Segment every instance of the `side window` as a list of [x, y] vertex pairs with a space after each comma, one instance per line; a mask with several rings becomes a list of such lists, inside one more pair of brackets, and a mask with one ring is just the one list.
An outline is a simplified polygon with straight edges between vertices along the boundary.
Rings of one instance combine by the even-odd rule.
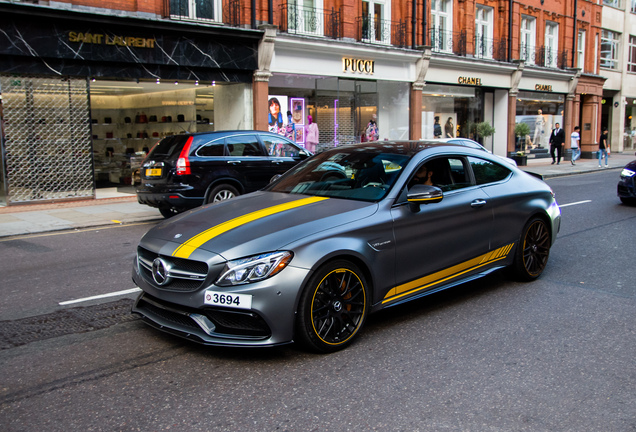
[[299, 149], [295, 146], [284, 140], [276, 137], [266, 136], [262, 136], [262, 138], [269, 155], [277, 157], [297, 157], [299, 154]]
[[230, 156], [263, 156], [259, 143], [255, 135], [241, 135], [237, 136], [226, 137], [226, 143], [228, 150]]
[[481, 185], [501, 181], [507, 178], [510, 174], [511, 171], [501, 165], [482, 159], [473, 157], [469, 157], [469, 162], [472, 168], [477, 185]]
[[224, 150], [225, 146], [223, 141], [217, 141], [215, 142], [209, 143], [199, 148], [196, 153], [198, 156], [205, 157], [215, 157], [224, 156]]
[[[416, 172], [409, 184], [411, 186], [418, 183], [423, 184], [431, 184], [441, 189], [446, 192], [467, 187], [473, 185], [467, 175], [463, 159], [458, 157], [440, 157], [425, 162]], [[426, 179], [430, 179], [427, 183]]]

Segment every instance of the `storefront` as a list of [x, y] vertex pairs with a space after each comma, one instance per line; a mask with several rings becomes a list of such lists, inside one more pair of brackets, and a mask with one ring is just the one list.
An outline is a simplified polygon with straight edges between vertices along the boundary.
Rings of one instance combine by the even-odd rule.
[[248, 129], [253, 127], [251, 85], [257, 57], [257, 46], [263, 32], [258, 31], [205, 27], [183, 23], [81, 13], [26, 5], [9, 4], [0, 9], [0, 25], [4, 31], [0, 45], [0, 92], [2, 96], [3, 132], [2, 142], [3, 170], [2, 196], [6, 204], [95, 197], [95, 187], [112, 187], [133, 184], [135, 167], [156, 141], [166, 135], [220, 129]]
[[[508, 93], [512, 74], [517, 68], [513, 65], [493, 65], [464, 60], [446, 59], [442, 58], [432, 61], [426, 76], [426, 84], [423, 90], [422, 111], [422, 138], [445, 138], [462, 137], [472, 139], [479, 142], [495, 154], [507, 155], [507, 139]], [[480, 136], [476, 125], [485, 121], [496, 130], [491, 136]]]
[[[549, 150], [549, 138], [552, 130], [557, 122], [564, 128], [563, 117], [564, 113], [565, 95], [542, 91], [520, 91], [517, 96], [516, 107], [515, 125], [524, 124], [528, 126], [525, 130], [527, 133], [516, 133], [515, 150], [530, 153], [534, 150]], [[516, 126], [516, 131], [522, 130]]]
[[625, 100], [625, 112], [623, 142], [623, 150], [631, 151], [636, 149], [636, 98], [627, 97]]
[[[346, 44], [328, 41], [315, 43], [311, 52], [301, 48], [293, 39], [279, 36], [276, 41], [275, 53], [271, 67], [272, 75], [269, 79], [269, 101], [276, 100], [279, 104], [284, 128], [287, 123], [288, 110], [297, 130], [307, 131], [310, 115], [311, 121], [317, 124], [319, 133], [319, 143], [316, 150], [346, 144], [366, 141], [370, 122], [376, 122], [379, 140], [390, 139], [409, 139], [409, 101], [410, 83], [415, 80], [415, 62], [422, 57], [420, 52], [409, 50], [386, 50], [356, 43]], [[305, 134], [296, 134], [298, 144], [306, 145]], [[272, 118], [272, 112], [268, 112], [270, 131], [277, 118]], [[314, 68], [318, 63], [320, 70]]]

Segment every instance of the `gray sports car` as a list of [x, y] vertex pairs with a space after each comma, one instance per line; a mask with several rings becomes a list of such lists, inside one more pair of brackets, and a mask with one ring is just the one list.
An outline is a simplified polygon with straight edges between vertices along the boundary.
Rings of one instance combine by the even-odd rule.
[[368, 314], [486, 275], [504, 267], [518, 279], [529, 281], [540, 276], [547, 264], [549, 252], [560, 228], [560, 210], [551, 189], [542, 181], [488, 153], [458, 145], [419, 141], [370, 143], [336, 148], [319, 154], [299, 164], [263, 190], [186, 212], [154, 227], [141, 239], [134, 264], [133, 279], [143, 291], [133, 306], [133, 312], [158, 329], [207, 345], [242, 346], [270, 346], [299, 341], [316, 352], [331, 352], [349, 345], [360, 331]]

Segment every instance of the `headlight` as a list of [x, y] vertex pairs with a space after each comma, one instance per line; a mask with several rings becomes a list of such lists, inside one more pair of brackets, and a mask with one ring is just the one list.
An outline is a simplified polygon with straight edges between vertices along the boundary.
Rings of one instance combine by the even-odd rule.
[[621, 177], [631, 177], [635, 175], [636, 173], [636, 172], [626, 168], [624, 168], [621, 173]]
[[239, 259], [227, 262], [222, 274], [215, 283], [218, 286], [229, 286], [245, 284], [260, 281], [270, 277], [282, 271], [289, 263], [294, 255], [290, 252], [273, 252]]

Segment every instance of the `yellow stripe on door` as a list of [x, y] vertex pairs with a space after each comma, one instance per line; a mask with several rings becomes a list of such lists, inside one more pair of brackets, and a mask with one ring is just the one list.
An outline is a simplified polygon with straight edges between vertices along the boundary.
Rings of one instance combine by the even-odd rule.
[[206, 230], [189, 239], [181, 245], [173, 252], [172, 256], [180, 258], [187, 258], [198, 248], [215, 237], [247, 223], [272, 215], [292, 209], [329, 199], [324, 197], [311, 197], [267, 208], [243, 215], [220, 224]]

